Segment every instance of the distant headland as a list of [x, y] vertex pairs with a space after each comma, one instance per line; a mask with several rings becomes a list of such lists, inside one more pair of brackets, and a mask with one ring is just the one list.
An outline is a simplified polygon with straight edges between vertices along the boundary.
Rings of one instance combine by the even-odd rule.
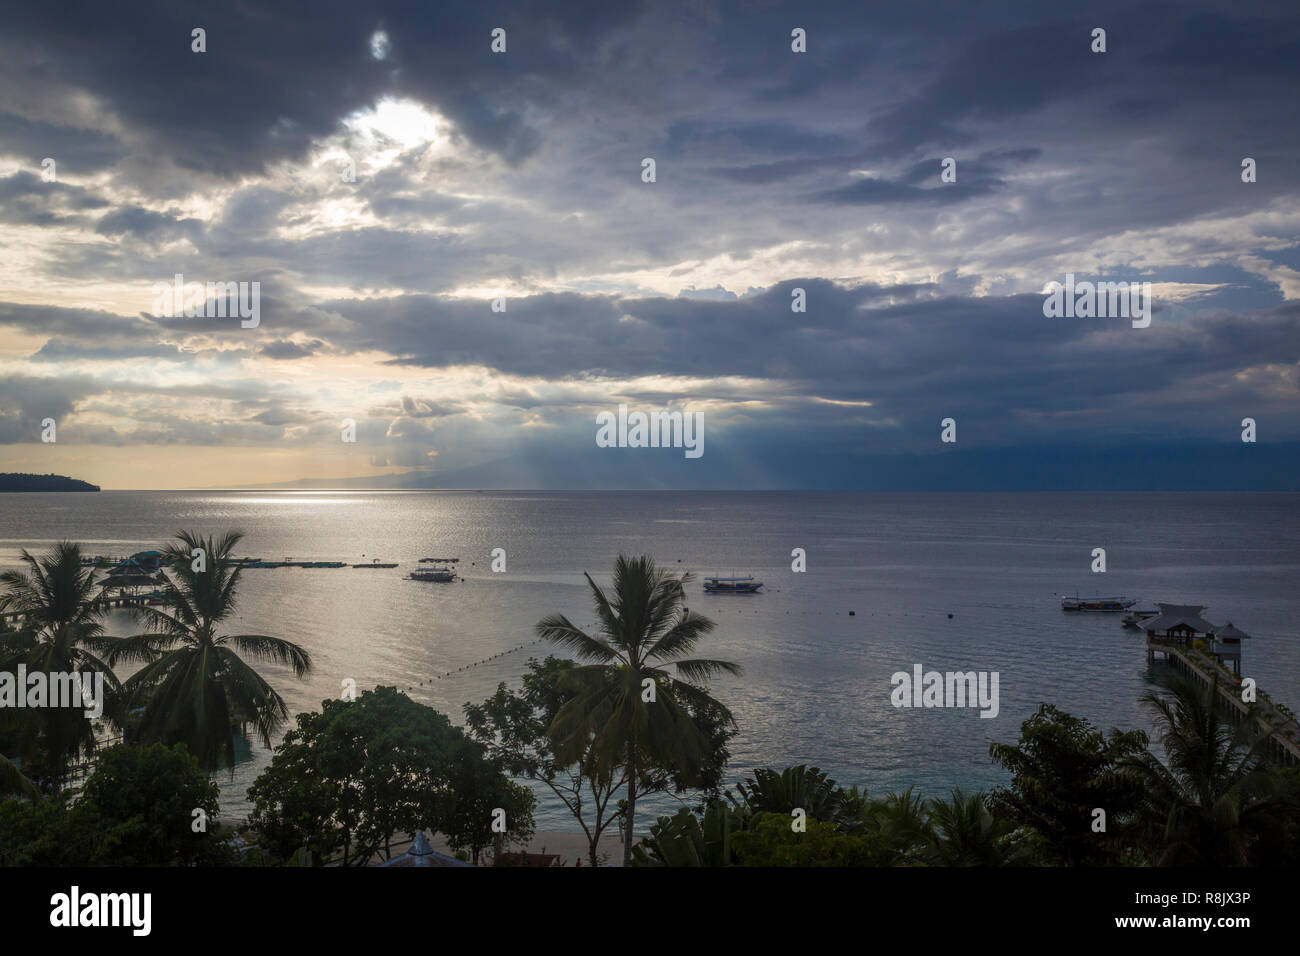
[[99, 492], [100, 487], [81, 480], [54, 474], [41, 475], [17, 473], [0, 473], [0, 492], [54, 492], [63, 491], [86, 492]]

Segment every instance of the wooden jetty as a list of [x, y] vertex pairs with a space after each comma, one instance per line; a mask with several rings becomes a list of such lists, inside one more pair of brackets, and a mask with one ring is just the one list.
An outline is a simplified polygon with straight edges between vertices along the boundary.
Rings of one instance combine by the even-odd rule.
[[[162, 603], [157, 592], [151, 592], [142, 594], [101, 595], [95, 602], [101, 606], [112, 609], [136, 606], [155, 605]], [[7, 610], [0, 613], [0, 620], [16, 623], [20, 622], [26, 617], [28, 612]]]
[[[1207, 687], [1217, 685], [1218, 692], [1229, 705], [1228, 715], [1235, 723], [1247, 719], [1252, 707], [1242, 700], [1239, 691], [1240, 680], [1241, 640], [1251, 637], [1230, 623], [1222, 626], [1215, 625], [1200, 616], [1205, 606], [1161, 604], [1159, 615], [1142, 621], [1139, 626], [1145, 630], [1148, 666], [1159, 660], [1169, 663], [1178, 672]], [[1300, 765], [1300, 722], [1287, 710], [1274, 703], [1262, 689], [1256, 688], [1257, 705], [1253, 715], [1257, 727], [1269, 733], [1268, 755], [1278, 763], [1295, 766]]]

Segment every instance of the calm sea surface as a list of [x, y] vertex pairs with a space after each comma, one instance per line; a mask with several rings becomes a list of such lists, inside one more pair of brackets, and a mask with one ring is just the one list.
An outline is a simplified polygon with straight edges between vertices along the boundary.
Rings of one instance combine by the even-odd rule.
[[[275, 665], [257, 664], [295, 712], [315, 708], [351, 677], [361, 689], [389, 683], [462, 723], [462, 705], [488, 697], [499, 681], [516, 682], [538, 644], [441, 679], [433, 678], [534, 640], [533, 624], [548, 613], [562, 612], [583, 626], [594, 620], [583, 571], [605, 584], [617, 553], [649, 553], [667, 567], [699, 573], [753, 573], [766, 584], [759, 596], [708, 596], [692, 584], [689, 605], [719, 622], [700, 653], [743, 664], [744, 676], [719, 680], [712, 689], [735, 713], [741, 732], [732, 745], [732, 779], [760, 766], [814, 765], [876, 793], [915, 784], [926, 793], [999, 784], [1006, 776], [986, 756], [990, 741], [1010, 741], [1041, 700], [1109, 727], [1149, 727], [1137, 698], [1149, 684], [1141, 636], [1107, 614], [1063, 614], [1060, 594], [1123, 594], [1142, 600], [1205, 604], [1213, 622], [1230, 620], [1253, 636], [1245, 645], [1243, 670], [1280, 701], [1300, 710], [1300, 590], [1300, 496], [1284, 494], [866, 494], [842, 493], [104, 492], [0, 495], [0, 567], [14, 567], [21, 548], [38, 550], [61, 538], [79, 541], [90, 554], [122, 554], [155, 547], [178, 529], [246, 532], [239, 553], [273, 559], [400, 562], [397, 570], [280, 569], [245, 571], [232, 633], [263, 633], [294, 640], [312, 652], [316, 669], [303, 681]], [[919, 663], [927, 669], [1000, 672], [1000, 714], [983, 720], [977, 710], [894, 709], [889, 675]], [[227, 813], [246, 813], [245, 790], [270, 759], [257, 747], [233, 775], [218, 775]], [[405, 577], [422, 556], [460, 556], [463, 584], [420, 584]], [[556, 801], [541, 797], [538, 829], [577, 829]], [[1090, 573], [1091, 551], [1106, 548], [1107, 574]], [[507, 550], [507, 573], [490, 573], [490, 551]], [[130, 618], [115, 612], [109, 633], [136, 633]], [[791, 572], [793, 548], [807, 550], [807, 573]], [[659, 800], [653, 809], [671, 811], [675, 801]]]

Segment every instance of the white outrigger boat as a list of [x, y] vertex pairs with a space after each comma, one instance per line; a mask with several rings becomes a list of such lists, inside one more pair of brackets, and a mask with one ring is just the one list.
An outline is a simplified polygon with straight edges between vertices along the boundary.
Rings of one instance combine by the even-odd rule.
[[752, 576], [721, 577], [713, 576], [704, 578], [703, 585], [704, 590], [709, 593], [756, 593], [762, 586], [762, 582], [756, 582]]

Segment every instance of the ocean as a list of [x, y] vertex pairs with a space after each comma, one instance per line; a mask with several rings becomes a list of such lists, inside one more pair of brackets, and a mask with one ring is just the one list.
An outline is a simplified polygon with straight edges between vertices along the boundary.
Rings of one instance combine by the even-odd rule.
[[[696, 573], [688, 605], [718, 622], [698, 654], [738, 662], [745, 673], [715, 681], [710, 690], [731, 708], [739, 724], [728, 775], [733, 782], [757, 767], [809, 764], [874, 793], [914, 786], [927, 795], [999, 785], [1007, 776], [987, 755], [990, 741], [1016, 742], [1020, 724], [1044, 700], [1106, 728], [1150, 728], [1138, 698], [1150, 684], [1141, 632], [1122, 628], [1116, 614], [1061, 612], [1061, 595], [1125, 594], [1146, 607], [1157, 601], [1208, 605], [1207, 618], [1246, 630], [1242, 670], [1276, 699], [1300, 710], [1299, 596], [1300, 494], [1069, 493], [988, 494], [663, 492], [288, 492], [115, 492], [0, 495], [0, 568], [16, 567], [20, 549], [39, 550], [60, 539], [76, 540], [91, 554], [124, 554], [157, 546], [181, 529], [246, 532], [238, 553], [272, 559], [399, 562], [395, 570], [283, 569], [245, 571], [230, 633], [264, 633], [298, 642], [314, 655], [314, 671], [303, 681], [276, 665], [256, 664], [296, 714], [339, 694], [346, 678], [360, 689], [391, 684], [463, 724], [462, 707], [519, 678], [529, 656], [545, 656], [532, 628], [541, 617], [561, 611], [583, 627], [595, 621], [583, 571], [606, 585], [617, 554], [651, 554], [663, 567]], [[998, 716], [982, 719], [977, 708], [895, 708], [890, 675], [924, 668], [999, 673]], [[257, 745], [232, 775], [220, 773], [224, 816], [246, 814], [245, 790], [270, 759]], [[464, 582], [425, 585], [406, 578], [424, 556], [459, 557]], [[698, 576], [751, 573], [765, 584], [757, 595], [706, 595]], [[577, 830], [558, 801], [539, 790], [538, 829]], [[681, 801], [663, 796], [641, 805], [637, 830]], [[139, 630], [124, 612], [111, 614], [108, 632], [128, 635]], [[1091, 572], [1095, 548], [1106, 549], [1106, 573]], [[506, 550], [506, 571], [490, 571], [494, 548]], [[806, 552], [806, 572], [791, 570], [796, 547]]]

